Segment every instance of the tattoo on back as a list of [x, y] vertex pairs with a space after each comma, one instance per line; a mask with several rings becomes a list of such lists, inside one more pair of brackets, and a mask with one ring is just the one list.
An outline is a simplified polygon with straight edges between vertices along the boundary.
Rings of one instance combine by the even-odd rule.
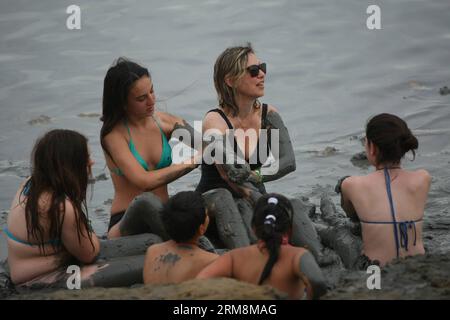
[[175, 265], [176, 262], [182, 258], [179, 255], [175, 254], [169, 252], [169, 253], [161, 255], [159, 259], [160, 262], [165, 263], [170, 263], [172, 266]]

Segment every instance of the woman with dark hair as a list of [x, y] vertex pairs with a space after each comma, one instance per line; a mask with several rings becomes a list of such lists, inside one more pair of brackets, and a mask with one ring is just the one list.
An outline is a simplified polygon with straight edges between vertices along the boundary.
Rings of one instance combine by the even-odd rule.
[[[168, 141], [176, 129], [184, 129], [192, 133], [192, 128], [182, 119], [164, 112], [157, 111], [155, 106], [156, 100], [152, 79], [147, 69], [135, 63], [120, 57], [108, 70], [104, 80], [102, 124], [100, 139], [105, 156], [107, 165], [110, 170], [115, 192], [111, 208], [111, 218], [107, 236], [111, 238], [149, 232], [167, 238], [159, 217], [157, 213], [168, 198], [167, 184], [196, 168], [197, 164], [191, 159], [179, 164], [172, 164], [171, 148]], [[182, 141], [188, 144], [192, 141]]]
[[[145, 250], [140, 256], [122, 257], [125, 253], [114, 249], [118, 245], [111, 242], [100, 241], [91, 227], [86, 204], [86, 196], [89, 178], [92, 178], [91, 169], [93, 162], [90, 157], [86, 137], [77, 132], [71, 130], [55, 129], [47, 133], [37, 141], [32, 153], [32, 173], [20, 187], [13, 200], [7, 222], [7, 226], [3, 231], [7, 237], [8, 253], [8, 266], [11, 279], [17, 288], [35, 288], [50, 287], [67, 288], [69, 279], [77, 269], [81, 272], [73, 278], [78, 278], [81, 287], [102, 286], [106, 287], [131, 285], [137, 283], [142, 283], [142, 272]], [[108, 250], [100, 255], [100, 248]], [[68, 269], [69, 265], [76, 268]]]
[[52, 275], [49, 281], [54, 282], [65, 277], [65, 268], [59, 270], [59, 266], [67, 266], [72, 257], [83, 263], [92, 263], [99, 252], [99, 240], [90, 228], [86, 207], [86, 194], [91, 167], [93, 163], [89, 155], [86, 137], [76, 132], [68, 130], [53, 130], [44, 135], [35, 145], [32, 155], [32, 174], [20, 187], [13, 201], [4, 233], [8, 236], [8, 260], [12, 282], [18, 284], [24, 283], [43, 275]]
[[243, 281], [259, 285], [268, 284], [279, 290], [288, 294], [291, 299], [302, 299], [306, 290], [308, 299], [317, 299], [326, 292], [326, 284], [322, 273], [311, 253], [305, 249], [289, 245], [292, 228], [293, 207], [288, 199], [281, 195], [273, 193], [264, 195], [257, 201], [252, 221], [252, 226], [258, 239], [257, 244], [232, 250], [224, 254], [200, 272], [197, 278], [230, 277]]
[[411, 151], [414, 157], [418, 146], [418, 140], [411, 132], [406, 123], [400, 118], [391, 114], [384, 113], [375, 116], [368, 121], [366, 128], [365, 148], [367, 157], [371, 165], [375, 167], [375, 171], [365, 176], [354, 176], [345, 178], [340, 182], [341, 200], [342, 207], [349, 217], [361, 223], [363, 243], [363, 252], [358, 265], [363, 268], [375, 263], [382, 266], [396, 258], [421, 254], [425, 253], [422, 238], [422, 231], [424, 211], [431, 182], [431, 175], [425, 170], [408, 171], [402, 168], [401, 160], [407, 152]]

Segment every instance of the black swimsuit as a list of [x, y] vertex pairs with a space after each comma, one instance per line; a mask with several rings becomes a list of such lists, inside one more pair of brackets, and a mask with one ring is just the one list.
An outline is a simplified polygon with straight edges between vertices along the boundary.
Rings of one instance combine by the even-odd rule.
[[[234, 197], [240, 198], [242, 196], [234, 191], [228, 184], [225, 180], [223, 180], [218, 171], [215, 164], [208, 164], [202, 163], [201, 168], [202, 172], [200, 181], [196, 189], [196, 191], [203, 193], [210, 190], [218, 188], [223, 188], [227, 189], [232, 193]], [[258, 138], [257, 146], [256, 150], [253, 152], [257, 152], [257, 160], [255, 164], [250, 164], [251, 170], [255, 170], [260, 168], [265, 162], [269, 153], [270, 145], [270, 130], [267, 136], [268, 146], [267, 150], [267, 154], [265, 158], [261, 159], [259, 150], [260, 146]], [[261, 129], [267, 129], [267, 113], [268, 108], [267, 104], [262, 104], [261, 125]], [[230, 121], [222, 110], [217, 108], [207, 112], [218, 112], [227, 124], [229, 129], [232, 130], [234, 129]], [[234, 152], [244, 159], [242, 151], [238, 147], [236, 140], [234, 138]]]

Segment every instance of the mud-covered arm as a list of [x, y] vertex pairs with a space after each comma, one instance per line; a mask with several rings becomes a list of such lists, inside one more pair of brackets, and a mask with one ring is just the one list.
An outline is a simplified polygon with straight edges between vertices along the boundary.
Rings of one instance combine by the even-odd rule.
[[196, 130], [185, 120], [182, 118], [168, 113], [158, 111], [154, 116], [155, 120], [159, 122], [163, 128], [164, 131], [168, 137], [177, 139], [184, 144], [198, 151], [201, 150], [202, 142], [202, 135], [200, 131], [199, 133], [200, 128]]
[[296, 266], [294, 266], [298, 276], [305, 282], [307, 290], [307, 298], [317, 300], [327, 292], [327, 286], [325, 278], [320, 268], [316, 262], [313, 256], [310, 252], [306, 251], [306, 252], [299, 256], [299, 258], [297, 261]]
[[[279, 179], [287, 174], [296, 170], [296, 164], [294, 152], [290, 136], [288, 131], [281, 117], [278, 112], [274, 111], [269, 111], [267, 115], [267, 129], [274, 130], [278, 130], [279, 141], [278, 146], [271, 146], [271, 151], [276, 161], [278, 161], [278, 171], [275, 173], [270, 175], [262, 174], [262, 182], [267, 182]], [[272, 131], [271, 134], [275, 134]]]
[[232, 137], [221, 133], [220, 131], [212, 132], [210, 131], [211, 134], [206, 134], [204, 137], [204, 146], [203, 161], [207, 164], [215, 164], [218, 171], [222, 179], [237, 193], [253, 201], [258, 199], [265, 190], [263, 183], [249, 181], [251, 177], [252, 172], [248, 163], [234, 152], [234, 146], [232, 143]]
[[175, 137], [181, 142], [195, 150], [200, 151], [202, 144], [202, 133], [196, 130], [187, 122], [183, 118], [179, 121], [175, 122], [172, 131], [171, 137]]

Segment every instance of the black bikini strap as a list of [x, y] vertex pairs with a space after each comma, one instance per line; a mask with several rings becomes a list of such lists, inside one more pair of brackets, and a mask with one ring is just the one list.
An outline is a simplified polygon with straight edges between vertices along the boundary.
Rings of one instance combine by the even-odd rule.
[[224, 110], [222, 110], [218, 108], [214, 109], [211, 110], [207, 112], [209, 113], [210, 112], [215, 112], [219, 113], [224, 120], [227, 124], [229, 129], [234, 129], [230, 121], [223, 111]]
[[[234, 129], [230, 121], [223, 111], [223, 110], [217, 108], [209, 111], [206, 113], [215, 112], [219, 113], [224, 120], [227, 124], [229, 129], [231, 130], [235, 130]], [[237, 143], [233, 135], [234, 143], [233, 142], [234, 147], [234, 152], [237, 153], [238, 153], [238, 148]]]
[[261, 123], [261, 127], [262, 129], [266, 129], [267, 127], [267, 116], [268, 108], [267, 104], [264, 103], [262, 106], [262, 110]]

